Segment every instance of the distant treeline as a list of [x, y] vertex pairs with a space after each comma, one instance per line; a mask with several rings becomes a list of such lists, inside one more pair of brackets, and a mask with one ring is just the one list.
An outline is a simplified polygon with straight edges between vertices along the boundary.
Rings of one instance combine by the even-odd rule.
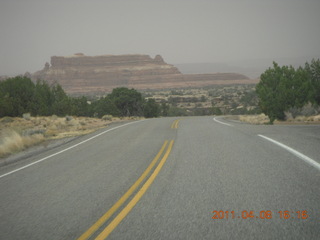
[[70, 115], [77, 116], [100, 117], [105, 115], [109, 115], [121, 117], [130, 116], [159, 117], [158, 116], [167, 116], [169, 107], [165, 104], [158, 105], [154, 99], [145, 99], [142, 94], [134, 89], [123, 88], [117, 88], [113, 90], [111, 94], [97, 100], [89, 101], [86, 97], [74, 98], [67, 95], [59, 84], [49, 85], [47, 82], [39, 80], [35, 83], [29, 78], [22, 76], [13, 77], [0, 82], [0, 117], [8, 116], [13, 117], [20, 117], [25, 113], [30, 113], [34, 116], [49, 116], [53, 115], [62, 116]]
[[275, 119], [281, 120], [285, 120], [285, 112], [294, 109], [298, 109], [309, 103], [317, 107], [320, 105], [320, 60], [313, 60], [309, 63], [307, 62], [304, 67], [300, 67], [296, 69], [291, 66], [284, 66], [280, 67], [276, 62], [273, 62], [273, 67], [265, 71], [261, 76], [260, 81], [256, 87], [256, 91], [259, 99], [259, 105], [263, 113], [265, 113], [269, 118], [271, 123], [273, 123]]
[[[192, 110], [180, 107], [175, 102], [178, 98], [169, 97], [168, 101], [164, 101], [160, 104], [151, 98], [146, 99], [141, 93], [134, 89], [129, 89], [124, 87], [112, 89], [114, 90], [105, 97], [97, 99], [89, 99], [84, 96], [77, 98], [68, 96], [59, 84], [49, 85], [47, 82], [39, 80], [35, 83], [29, 78], [24, 76], [18, 76], [13, 78], [9, 78], [0, 82], [0, 117], [8, 116], [15, 117], [20, 117], [25, 113], [30, 113], [34, 116], [49, 116], [54, 115], [63, 116], [70, 115], [75, 116], [102, 117], [105, 115], [110, 115], [119, 117], [134, 116], [154, 117], [163, 116], [180, 116], [199, 115], [219, 115], [223, 113], [212, 101], [212, 108], [206, 108], [196, 107]], [[296, 69], [291, 66], [279, 66], [275, 61], [272, 67], [261, 74], [260, 81], [256, 87], [256, 92], [247, 93], [239, 100], [245, 105], [252, 102], [257, 96], [259, 100], [259, 108], [251, 112], [244, 108], [247, 114], [261, 112], [265, 113], [269, 118], [272, 124], [275, 119], [284, 120], [288, 112], [293, 115], [301, 113], [304, 106], [313, 106], [314, 113], [318, 114], [320, 107], [320, 59], [305, 63], [305, 67], [300, 67]], [[193, 102], [204, 102], [208, 99], [203, 95], [200, 99], [196, 98], [189, 98]], [[236, 109], [235, 114], [244, 114]], [[177, 95], [177, 93], [173, 92], [171, 93]]]

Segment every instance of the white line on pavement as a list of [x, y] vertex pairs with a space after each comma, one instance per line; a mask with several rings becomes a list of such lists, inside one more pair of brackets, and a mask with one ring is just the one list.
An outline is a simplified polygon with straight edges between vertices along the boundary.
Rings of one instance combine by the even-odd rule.
[[258, 135], [258, 136], [263, 138], [285, 149], [298, 157], [306, 162], [319, 170], [320, 170], [320, 164], [314, 160], [303, 154], [279, 142], [267, 137], [262, 135]]
[[220, 121], [215, 118], [213, 118], [213, 120], [221, 124], [227, 125], [228, 126], [233, 127], [233, 125], [226, 123]]
[[97, 137], [102, 135], [113, 130], [138, 122], [144, 121], [146, 120], [140, 120], [138, 121], [132, 122], [121, 125], [107, 130], [100, 133], [83, 141], [65, 149], [50, 155], [34, 162], [9, 172], [2, 175], [0, 175], [0, 178], [7, 176], [11, 174], [19, 171], [24, 169], [41, 162], [59, 154], [60, 154], [76, 147]]

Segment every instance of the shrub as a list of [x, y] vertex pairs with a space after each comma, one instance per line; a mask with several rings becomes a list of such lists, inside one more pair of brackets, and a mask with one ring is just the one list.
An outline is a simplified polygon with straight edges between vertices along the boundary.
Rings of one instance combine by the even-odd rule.
[[36, 134], [29, 136], [30, 135], [25, 136], [21, 136], [20, 134], [13, 130], [4, 130], [0, 135], [0, 157], [3, 157], [12, 153], [22, 150], [26, 148], [34, 145], [43, 141], [44, 141], [44, 137], [43, 134]]
[[112, 121], [113, 116], [111, 115], [104, 115], [102, 118], [102, 120], [107, 121]]
[[22, 115], [23, 119], [27, 120], [31, 120], [31, 114], [29, 113], [25, 113]]

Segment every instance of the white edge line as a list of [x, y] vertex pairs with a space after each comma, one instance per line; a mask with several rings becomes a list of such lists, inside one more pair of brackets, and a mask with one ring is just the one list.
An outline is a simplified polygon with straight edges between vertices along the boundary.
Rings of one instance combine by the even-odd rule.
[[233, 125], [226, 123], [220, 121], [215, 118], [213, 118], [213, 120], [221, 124], [227, 125], [228, 126], [233, 127]]
[[319, 170], [320, 170], [320, 164], [314, 160], [303, 154], [279, 142], [267, 137], [262, 135], [258, 135], [258, 136], [263, 138], [285, 149], [298, 157], [306, 162]]
[[7, 176], [11, 174], [19, 171], [24, 169], [41, 162], [59, 154], [60, 154], [76, 147], [97, 137], [102, 135], [113, 130], [126, 126], [132, 124], [143, 121], [147, 120], [145, 118], [144, 120], [140, 120], [124, 124], [107, 130], [100, 133], [83, 141], [65, 149], [50, 155], [34, 162], [9, 172], [2, 175], [0, 175], [0, 178]]

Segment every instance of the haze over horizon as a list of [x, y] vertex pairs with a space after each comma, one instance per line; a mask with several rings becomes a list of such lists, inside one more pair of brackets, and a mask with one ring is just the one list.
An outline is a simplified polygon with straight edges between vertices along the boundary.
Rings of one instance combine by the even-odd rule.
[[[307, 59], [320, 56], [320, 27], [320, 1], [316, 0], [268, 0], [217, 0], [213, 1], [205, 0], [129, 0], [119, 1], [113, 0], [107, 1], [95, 0], [91, 1], [77, 0], [63, 1], [33, 0], [23, 1], [1, 0], [0, 5], [0, 75], [11, 75], [23, 74], [28, 71], [32, 73], [43, 68], [45, 62], [49, 62], [51, 56], [66, 56], [80, 52], [90, 56], [109, 54], [117, 55], [128, 54], [146, 54], [153, 57], [159, 53], [169, 64], [190, 63], [221, 63], [232, 64], [238, 62], [244, 64], [254, 63], [256, 59], [266, 60], [273, 59]], [[295, 64], [285, 62], [282, 64]]]

